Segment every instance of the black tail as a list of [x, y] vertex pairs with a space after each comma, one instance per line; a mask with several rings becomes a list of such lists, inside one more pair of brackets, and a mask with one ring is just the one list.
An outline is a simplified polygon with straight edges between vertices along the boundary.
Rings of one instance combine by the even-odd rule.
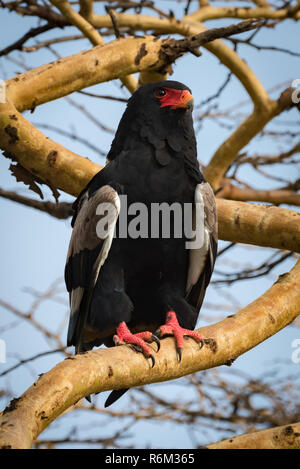
[[126, 389], [114, 390], [112, 391], [105, 402], [104, 407], [106, 408], [113, 404], [115, 402], [127, 392], [129, 388], [124, 388]]

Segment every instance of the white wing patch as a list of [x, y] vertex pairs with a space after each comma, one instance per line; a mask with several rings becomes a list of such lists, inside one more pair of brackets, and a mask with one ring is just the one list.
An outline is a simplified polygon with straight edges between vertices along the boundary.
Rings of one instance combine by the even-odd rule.
[[73, 312], [76, 312], [79, 306], [83, 296], [84, 292], [84, 288], [80, 287], [78, 287], [72, 290], [71, 291], [69, 296], [70, 304], [70, 313], [71, 315], [75, 313]]
[[[79, 205], [79, 209], [72, 233], [67, 258], [67, 264], [71, 257], [78, 255], [86, 249], [91, 250], [95, 249], [98, 245], [102, 245], [100, 251], [94, 263], [89, 286], [87, 290], [90, 295], [97, 281], [101, 268], [108, 256], [111, 247], [120, 210], [120, 199], [117, 192], [111, 186], [107, 185], [102, 187], [89, 197], [88, 192], [83, 195]], [[80, 310], [80, 306], [86, 289], [80, 286], [70, 290], [70, 325], [73, 321], [72, 327], [69, 327], [71, 337], [73, 335]], [[97, 229], [99, 224], [105, 218], [107, 229], [102, 232]], [[110, 208], [105, 216], [105, 207]]]
[[[109, 252], [111, 247], [115, 232], [116, 225], [120, 211], [120, 199], [116, 191], [112, 202], [108, 202], [109, 205], [108, 210], [108, 214], [106, 218], [107, 226], [108, 226], [102, 247], [96, 262], [96, 270], [95, 275], [94, 286], [96, 282], [101, 268], [107, 258]], [[105, 202], [103, 208], [100, 203], [96, 210], [96, 215], [101, 215], [105, 209]], [[98, 236], [103, 239], [97, 225], [96, 230]]]
[[[206, 219], [204, 207], [204, 199], [200, 188], [201, 184], [197, 184], [195, 191], [195, 198], [194, 196], [195, 203], [193, 213], [193, 230], [195, 234], [193, 239], [189, 246], [186, 246], [190, 249], [189, 258], [189, 265], [186, 288], [186, 293], [189, 294], [190, 290], [197, 282], [204, 268], [205, 262], [209, 247], [209, 231], [206, 225]], [[195, 242], [195, 248], [191, 245]]]

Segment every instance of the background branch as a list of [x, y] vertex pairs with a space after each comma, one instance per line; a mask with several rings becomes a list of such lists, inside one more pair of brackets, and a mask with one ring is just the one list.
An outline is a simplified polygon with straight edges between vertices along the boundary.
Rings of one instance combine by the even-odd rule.
[[207, 446], [208, 449], [282, 449], [300, 449], [300, 422], [292, 424], [251, 433], [246, 434], [230, 438]]

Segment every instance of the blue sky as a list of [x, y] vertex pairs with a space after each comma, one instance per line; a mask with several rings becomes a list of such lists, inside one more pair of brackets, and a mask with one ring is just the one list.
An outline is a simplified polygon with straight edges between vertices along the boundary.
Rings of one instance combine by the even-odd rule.
[[[32, 302], [32, 296], [25, 288], [44, 291], [56, 280], [63, 277], [64, 266], [71, 230], [69, 221], [59, 221], [47, 215], [0, 198], [1, 227], [0, 240], [1, 275], [0, 298], [25, 312]], [[64, 99], [39, 106], [33, 114], [25, 113], [26, 118], [35, 124], [46, 123], [65, 129], [74, 129], [104, 151], [108, 151], [113, 136], [103, 132]], [[215, 92], [225, 79], [227, 71], [214, 56], [204, 50], [201, 59], [188, 54], [176, 64], [172, 78], [185, 83], [192, 89], [196, 104]], [[290, 82], [300, 77], [299, 58], [279, 53], [258, 51], [241, 47], [241, 56], [245, 58], [266, 88], [270, 89], [279, 83]], [[15, 318], [1, 307], [0, 326], [0, 335], [7, 343], [7, 363], [0, 368], [13, 365], [19, 357], [24, 358], [49, 349], [51, 345], [31, 326], [20, 322], [16, 327], [6, 329]], [[238, 359], [234, 366], [256, 376], [268, 368], [273, 360], [290, 359], [292, 350], [291, 342], [300, 336], [299, 328], [288, 328]], [[217, 290], [210, 287], [206, 300], [213, 303], [224, 303], [224, 295], [234, 295], [243, 307], [264, 292], [280, 274], [290, 269], [295, 260], [287, 260], [267, 278], [241, 282], [234, 286]], [[189, 447], [192, 442], [184, 429], [174, 431], [171, 425], [165, 424], [141, 423], [135, 434], [135, 440], [141, 448], [148, 443], [155, 447]], [[299, 25], [289, 20], [275, 29], [265, 29], [257, 34], [256, 43], [288, 48], [299, 52]], [[71, 98], [87, 107], [101, 122], [115, 130], [125, 105], [105, 100], [96, 100], [75, 93]], [[45, 372], [59, 360], [57, 353], [35, 361], [30, 368], [23, 369], [6, 379], [14, 395], [20, 395], [36, 378], [38, 373]], [[197, 137], [199, 158], [205, 165], [230, 131], [206, 120]], [[9, 44], [36, 24], [31, 18], [23, 18], [0, 10], [0, 49]], [[66, 292], [61, 292], [66, 304], [46, 302], [38, 314], [39, 319], [55, 329], [62, 320], [68, 308]], [[23, 184], [17, 183], [8, 170], [11, 162], [2, 157], [0, 161], [0, 187], [34, 197]], [[220, 108], [227, 108], [247, 98], [247, 94], [234, 77], [220, 100]], [[48, 131], [43, 131], [50, 137], [78, 153], [102, 164], [104, 160], [80, 143]], [[279, 153], [285, 148], [284, 144], [270, 139], [258, 139], [250, 145], [249, 152]], [[260, 264], [266, 255], [266, 251], [258, 248], [249, 251], [242, 247], [238, 250], [240, 262]], [[51, 52], [42, 51], [34, 54], [27, 54], [25, 58], [27, 67], [33, 67], [55, 60]], [[255, 187], [267, 188], [277, 186], [276, 182], [268, 182], [246, 167], [242, 174], [243, 178]], [[83, 40], [57, 46], [56, 49], [63, 57], [91, 47], [87, 41]], [[0, 58], [0, 78], [7, 79], [23, 71], [19, 64]], [[106, 94], [116, 94], [127, 97], [127, 92], [119, 89], [119, 82], [115, 82], [94, 86], [90, 91]], [[286, 166], [276, 168], [278, 175], [290, 180], [296, 179], [295, 171]], [[294, 110], [280, 117], [281, 121], [299, 122], [299, 117]], [[169, 385], [151, 385], [160, 392], [169, 392]], [[300, 366], [290, 363], [290, 373], [299, 374]], [[116, 405], [116, 409], [122, 409], [127, 403], [125, 398]], [[49, 429], [48, 436], [56, 435], [58, 431], [54, 425], [54, 430]], [[61, 194], [60, 200], [72, 200], [67, 194]], [[18, 61], [21, 55], [15, 51], [11, 56]], [[45, 189], [45, 200], [50, 199], [51, 193]], [[75, 28], [69, 28], [67, 34], [75, 34]], [[221, 25], [216, 21], [211, 21], [208, 26]], [[99, 400], [102, 405], [106, 396], [99, 395]], [[43, 40], [52, 36], [50, 32], [42, 36]], [[59, 430], [63, 435], [68, 427], [63, 427]], [[244, 110], [249, 112], [252, 106], [246, 106]], [[162, 1], [160, 7], [165, 8], [166, 2]], [[279, 89], [273, 97], [279, 97]], [[66, 335], [66, 326], [63, 333], [64, 340]], [[226, 25], [233, 21], [228, 19]]]

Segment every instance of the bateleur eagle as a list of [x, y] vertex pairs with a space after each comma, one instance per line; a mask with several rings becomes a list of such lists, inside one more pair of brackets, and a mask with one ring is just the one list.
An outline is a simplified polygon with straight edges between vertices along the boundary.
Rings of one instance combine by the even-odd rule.
[[[75, 346], [76, 353], [84, 352], [102, 344], [108, 345], [130, 344], [155, 363], [153, 351], [147, 343], [155, 341], [159, 347], [159, 337], [174, 335], [179, 361], [181, 358], [185, 336], [191, 337], [203, 345], [202, 337], [194, 331], [198, 315], [213, 271], [217, 250], [217, 219], [214, 193], [199, 170], [192, 116], [193, 99], [189, 88], [177, 81], [162, 81], [141, 86], [132, 96], [122, 117], [107, 157], [107, 166], [96, 174], [74, 203], [73, 229], [68, 252], [65, 270], [65, 279], [70, 298], [70, 316], [67, 344]], [[194, 234], [198, 233], [200, 241], [197, 248], [187, 248], [187, 235], [185, 231], [178, 237], [178, 221], [169, 210], [169, 232], [167, 237], [154, 223], [150, 208], [175, 204], [183, 208], [188, 205], [192, 207], [193, 219], [198, 221]], [[137, 212], [137, 202], [148, 210], [144, 221], [148, 229], [148, 236], [141, 231], [140, 236], [121, 233], [120, 228], [128, 228]], [[125, 389], [112, 392], [106, 402], [107, 407], [124, 393]], [[105, 217], [105, 230], [97, 230], [97, 226]], [[121, 219], [123, 208], [129, 212]]]

